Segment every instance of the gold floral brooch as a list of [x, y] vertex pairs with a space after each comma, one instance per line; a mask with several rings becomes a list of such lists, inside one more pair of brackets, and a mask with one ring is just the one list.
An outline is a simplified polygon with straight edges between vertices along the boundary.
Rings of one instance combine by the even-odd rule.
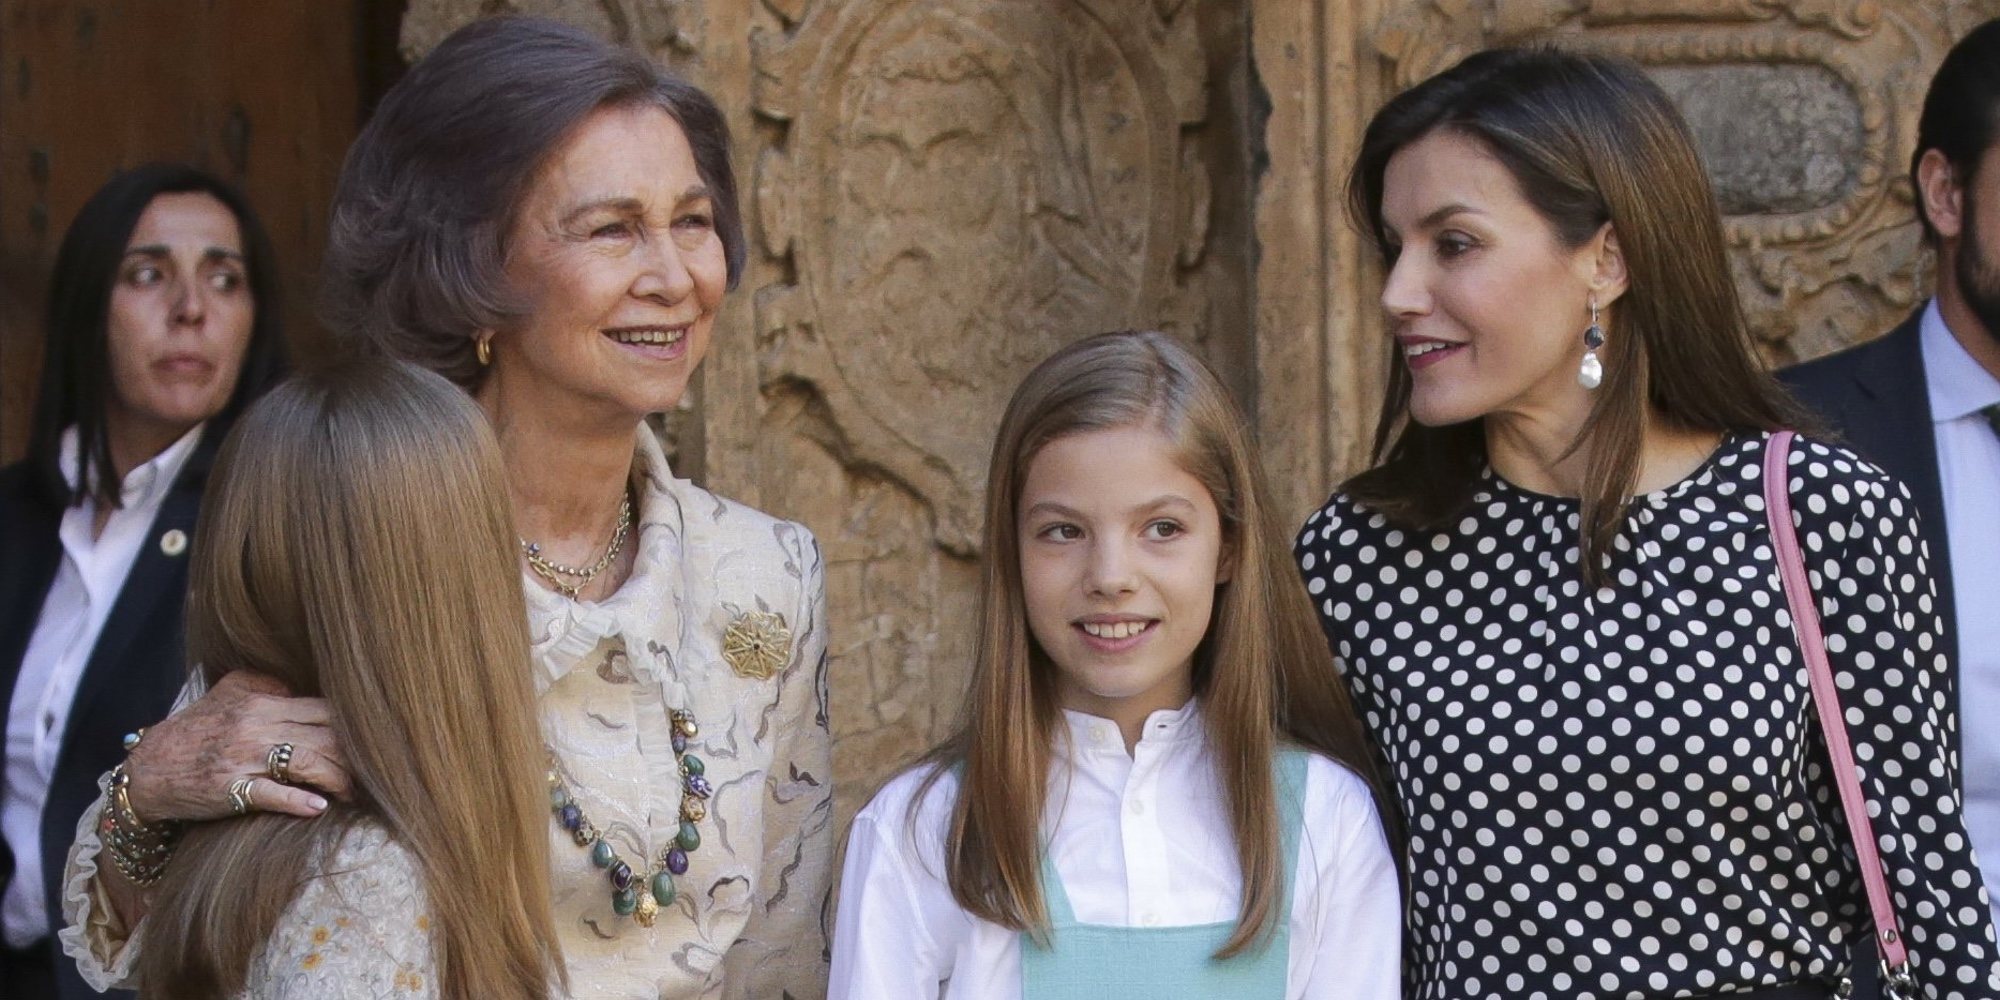
[[758, 680], [767, 679], [783, 668], [790, 656], [792, 635], [782, 615], [767, 611], [750, 611], [739, 614], [726, 629], [723, 639], [723, 656], [739, 676]]

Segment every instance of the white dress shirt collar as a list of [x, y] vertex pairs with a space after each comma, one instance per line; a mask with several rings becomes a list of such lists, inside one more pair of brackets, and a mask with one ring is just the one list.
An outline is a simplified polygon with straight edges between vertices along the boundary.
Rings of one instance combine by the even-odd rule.
[[1934, 298], [1925, 309], [1920, 324], [1920, 342], [1928, 389], [1930, 410], [1934, 423], [1945, 423], [2000, 403], [2000, 379], [1984, 369], [1965, 349], [1946, 324]]
[[[202, 423], [195, 426], [159, 453], [126, 474], [121, 483], [121, 507], [131, 509], [157, 506], [179, 475], [196, 446], [206, 425]], [[66, 484], [73, 490], [80, 487], [81, 445], [78, 429], [73, 425], [63, 430], [58, 449], [58, 466]], [[95, 469], [90, 486], [95, 486]]]

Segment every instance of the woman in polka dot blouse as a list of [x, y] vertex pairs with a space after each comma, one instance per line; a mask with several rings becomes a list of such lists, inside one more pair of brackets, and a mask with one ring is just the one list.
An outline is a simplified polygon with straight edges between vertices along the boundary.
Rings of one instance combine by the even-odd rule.
[[[1480, 53], [1391, 101], [1371, 123], [1349, 184], [1352, 211], [1385, 255], [1384, 307], [1397, 352], [1376, 439], [1377, 466], [1349, 481], [1305, 526], [1296, 553], [1333, 648], [1393, 780], [1409, 836], [1409, 992], [1421, 1000], [1508, 998], [1830, 997], [1868, 940], [1865, 902], [1765, 526], [1760, 463], [1768, 431], [1797, 423], [1795, 410], [1755, 361], [1728, 269], [1714, 200], [1686, 128], [1663, 93], [1626, 62], [1540, 49]], [[2000, 998], [2000, 975], [1986, 897], [1961, 823], [1951, 700], [1924, 548], [1904, 486], [1840, 447], [1803, 439], [1792, 453], [1789, 490], [1894, 899], [1923, 998]]]

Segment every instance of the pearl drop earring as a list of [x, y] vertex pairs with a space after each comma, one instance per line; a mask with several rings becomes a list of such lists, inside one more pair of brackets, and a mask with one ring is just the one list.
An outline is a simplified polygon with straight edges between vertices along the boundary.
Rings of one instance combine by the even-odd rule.
[[1597, 349], [1603, 346], [1605, 339], [1599, 320], [1599, 306], [1594, 296], [1589, 299], [1591, 322], [1583, 337], [1586, 350], [1579, 369], [1578, 383], [1586, 389], [1594, 390], [1601, 385], [1603, 377], [1603, 365], [1597, 354]]

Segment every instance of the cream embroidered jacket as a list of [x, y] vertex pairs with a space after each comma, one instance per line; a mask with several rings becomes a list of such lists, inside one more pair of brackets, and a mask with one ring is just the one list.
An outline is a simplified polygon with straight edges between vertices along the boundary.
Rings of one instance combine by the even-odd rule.
[[[524, 577], [535, 672], [547, 740], [584, 811], [626, 859], [655, 858], [678, 830], [681, 784], [670, 742], [669, 712], [690, 708], [701, 730], [687, 750], [701, 758], [714, 791], [679, 896], [650, 929], [614, 912], [606, 876], [551, 818], [555, 912], [573, 992], [577, 997], [759, 998], [824, 996], [827, 971], [827, 901], [833, 853], [831, 751], [827, 712], [824, 566], [809, 530], [721, 498], [672, 475], [656, 435], [640, 428], [635, 465], [639, 483], [638, 556], [633, 574], [617, 593], [601, 602], [570, 602]], [[144, 921], [130, 931], [118, 925], [96, 888], [99, 802], [82, 817], [64, 881], [62, 945], [99, 989], [124, 984], [144, 937]], [[724, 653], [725, 632], [750, 612], [779, 614], [792, 637], [782, 667], [766, 676], [733, 667]]]

